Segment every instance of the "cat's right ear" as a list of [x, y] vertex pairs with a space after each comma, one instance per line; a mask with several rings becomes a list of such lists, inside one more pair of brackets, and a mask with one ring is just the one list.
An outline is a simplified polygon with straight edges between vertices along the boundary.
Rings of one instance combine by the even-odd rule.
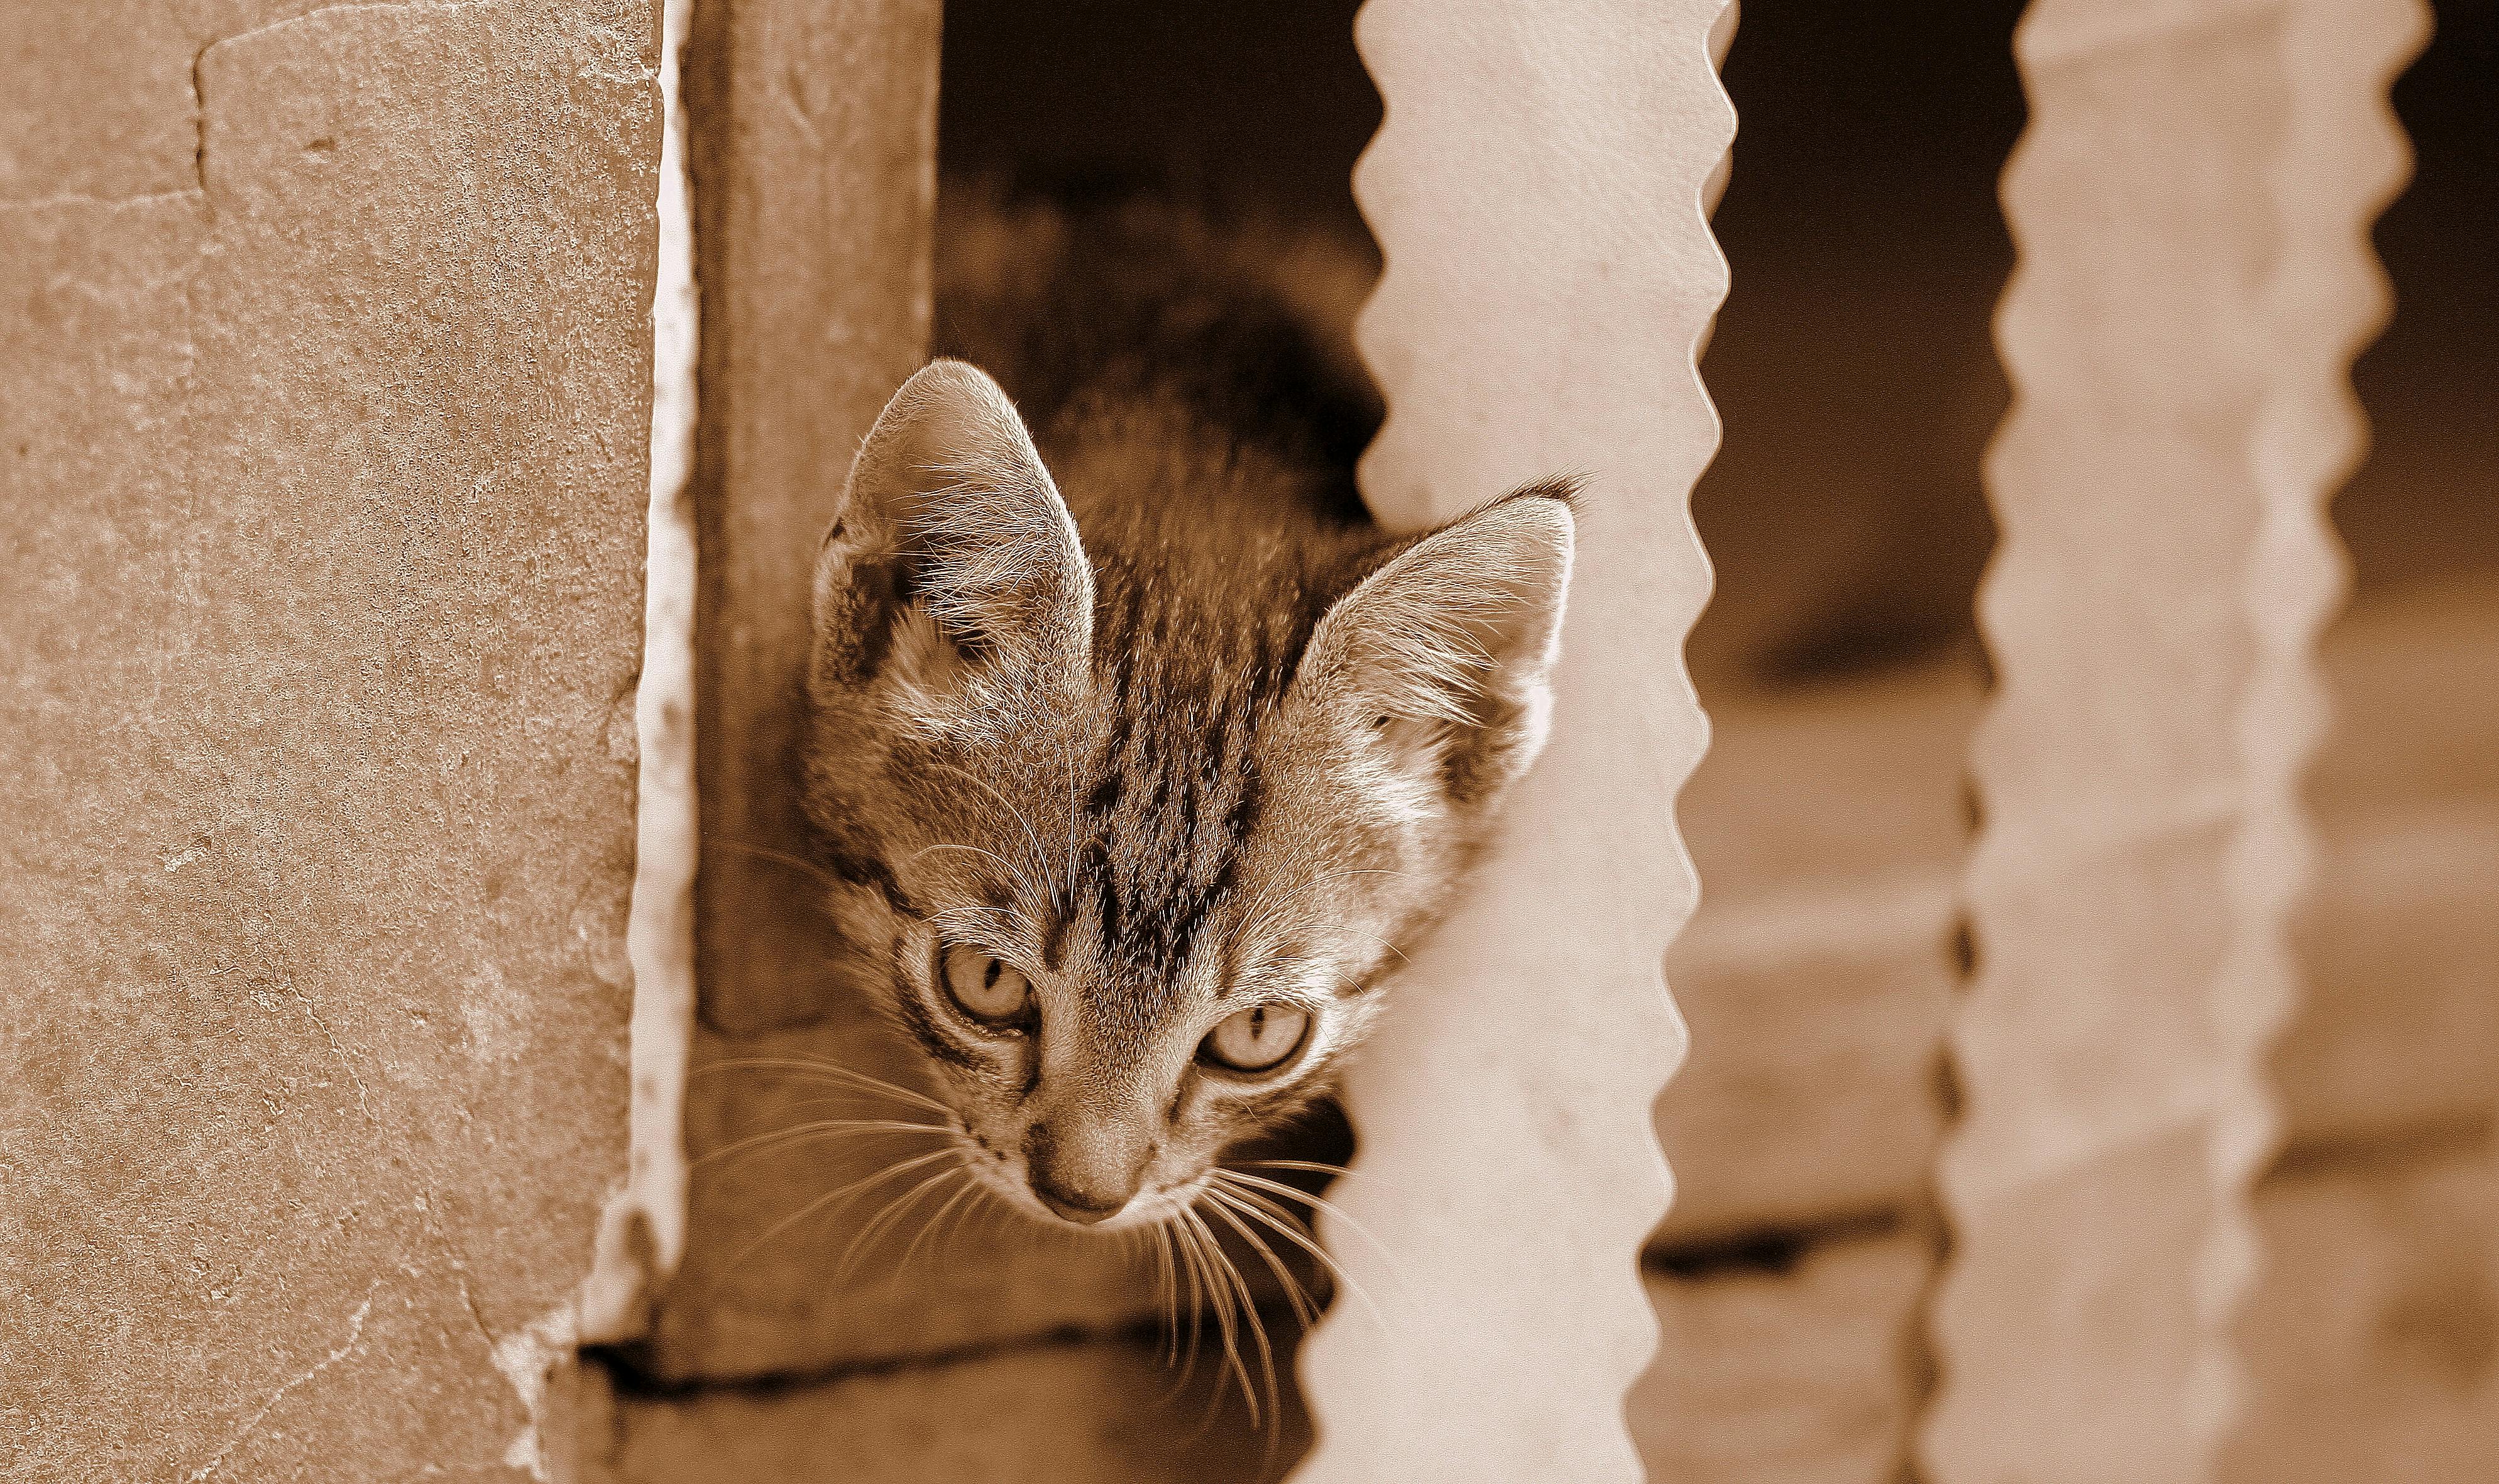
[[1551, 707], [1551, 683], [1575, 540], [1570, 482], [1550, 481], [1519, 490], [1417, 538], [1336, 602], [1313, 632], [1294, 690], [1378, 742], [1410, 775], [1437, 777], [1452, 804], [1484, 807], [1523, 772], [1544, 743]]
[[858, 684], [882, 674], [922, 693], [947, 693], [975, 678], [1052, 689], [1082, 684], [1089, 664], [1092, 579], [1075, 526], [1013, 404], [992, 378], [965, 362], [939, 359], [910, 377], [883, 409], [854, 461], [841, 509], [818, 558], [814, 586], [816, 667], [819, 678]]

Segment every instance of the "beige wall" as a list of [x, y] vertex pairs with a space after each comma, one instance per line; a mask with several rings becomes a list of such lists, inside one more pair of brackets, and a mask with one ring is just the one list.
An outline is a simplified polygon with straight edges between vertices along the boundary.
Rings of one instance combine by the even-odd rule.
[[525, 1425], [535, 1341], [553, 1338], [624, 1151], [626, 966], [657, 150], [651, 8], [644, 0], [350, 5], [10, 1], [0, 17], [0, 1476], [36, 1479], [391, 1478], [435, 1464], [456, 1477], [503, 1476]]

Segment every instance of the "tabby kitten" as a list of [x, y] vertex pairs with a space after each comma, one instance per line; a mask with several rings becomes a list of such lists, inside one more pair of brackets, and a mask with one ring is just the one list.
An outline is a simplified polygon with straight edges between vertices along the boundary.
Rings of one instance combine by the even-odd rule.
[[1176, 1218], [1205, 1190], [1224, 1150], [1299, 1111], [1365, 1032], [1398, 952], [1440, 913], [1505, 792], [1542, 746], [1574, 530], [1564, 485], [1529, 487], [1419, 537], [1373, 527], [1351, 496], [1350, 460], [1368, 427], [1361, 386], [1233, 242], [1152, 210], [1087, 223], [1029, 210], [952, 228], [940, 339], [998, 366], [1033, 412], [1039, 443], [998, 381], [962, 360], [937, 359], [897, 390], [860, 450], [817, 565], [803, 785], [837, 887], [830, 903], [852, 986], [877, 996], [926, 1056], [960, 1155], [989, 1188], [1042, 1219], [1118, 1228]]

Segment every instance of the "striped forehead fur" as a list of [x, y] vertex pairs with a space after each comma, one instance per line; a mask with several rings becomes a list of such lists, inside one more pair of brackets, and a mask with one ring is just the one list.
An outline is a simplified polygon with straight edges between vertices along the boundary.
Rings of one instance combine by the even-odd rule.
[[1170, 974], [1184, 961], [1210, 908], [1235, 887], [1244, 845], [1256, 830], [1264, 798], [1256, 742], [1275, 716], [1317, 615], [1315, 603], [1296, 605], [1286, 585], [1268, 584], [1261, 610], [1233, 616], [1188, 600], [1132, 559], [1113, 557], [1099, 564], [1093, 694], [1101, 740], [1082, 792], [1085, 874], [1107, 956], [1146, 972]]

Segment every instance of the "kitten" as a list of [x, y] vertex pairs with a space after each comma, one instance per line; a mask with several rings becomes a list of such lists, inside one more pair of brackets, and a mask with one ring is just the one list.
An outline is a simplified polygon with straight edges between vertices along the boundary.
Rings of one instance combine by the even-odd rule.
[[854, 986], [880, 997], [928, 1060], [931, 1086], [953, 1112], [957, 1150], [987, 1186], [1032, 1215], [1077, 1225], [1136, 1226], [1177, 1217], [1208, 1188], [1225, 1149], [1302, 1109], [1372, 1019], [1396, 954], [1438, 916], [1507, 790], [1542, 746], [1574, 531], [1565, 485], [1531, 486], [1420, 537], [1388, 535], [1361, 515], [1349, 466], [1373, 421], [1358, 373], [1307, 329], [1272, 279], [1243, 269], [1244, 248], [1169, 212], [1129, 210], [1091, 220], [996, 211], [951, 230], [939, 344], [978, 353], [1024, 398], [1039, 438], [992, 376], [962, 360], [937, 359], [897, 390], [860, 450], [816, 568], [804, 800], [841, 887], [830, 902]]

